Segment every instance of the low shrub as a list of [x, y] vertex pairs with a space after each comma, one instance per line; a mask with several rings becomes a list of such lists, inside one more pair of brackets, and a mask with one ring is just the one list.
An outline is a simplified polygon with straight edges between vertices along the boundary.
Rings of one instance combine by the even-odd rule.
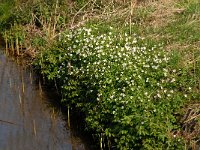
[[95, 130], [98, 135], [100, 135], [100, 143], [108, 141], [108, 145], [122, 149], [183, 149], [182, 139], [173, 132], [179, 129], [175, 114], [184, 104], [189, 97], [193, 81], [188, 78], [188, 73], [182, 69], [175, 68], [176, 58], [177, 57], [163, 50], [162, 45], [157, 45], [150, 40], [147, 40], [134, 34], [123, 33], [111, 27], [105, 28], [105, 27], [94, 26], [88, 28], [84, 27], [74, 30], [66, 31], [59, 35], [58, 42], [49, 49], [42, 52], [34, 64], [40, 66], [41, 72], [51, 80], [57, 80], [60, 86], [63, 97], [63, 102], [80, 108], [84, 113], [86, 117], [86, 121], [89, 128]]

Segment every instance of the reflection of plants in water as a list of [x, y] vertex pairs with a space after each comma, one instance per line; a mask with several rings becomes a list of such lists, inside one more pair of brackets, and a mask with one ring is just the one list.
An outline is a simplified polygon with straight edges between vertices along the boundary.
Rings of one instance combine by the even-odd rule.
[[0, 122], [13, 125], [17, 125], [14, 123], [9, 121], [1, 120], [0, 118]]

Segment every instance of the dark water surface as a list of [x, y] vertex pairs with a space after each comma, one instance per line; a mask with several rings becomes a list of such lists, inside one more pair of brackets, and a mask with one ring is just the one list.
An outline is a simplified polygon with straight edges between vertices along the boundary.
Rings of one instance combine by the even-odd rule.
[[34, 76], [29, 69], [25, 69], [21, 66], [7, 57], [3, 53], [0, 49], [0, 150], [87, 150], [86, 146], [80, 138], [72, 135], [74, 134], [68, 128], [67, 130], [66, 124], [60, 111], [54, 111], [55, 107], [49, 107], [50, 104], [49, 99], [48, 92], [43, 92], [39, 86], [35, 81]]

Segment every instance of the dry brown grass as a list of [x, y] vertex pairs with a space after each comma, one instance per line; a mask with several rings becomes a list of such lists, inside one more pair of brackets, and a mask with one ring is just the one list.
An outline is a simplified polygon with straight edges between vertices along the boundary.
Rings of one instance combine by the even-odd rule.
[[193, 150], [197, 150], [199, 148], [200, 144], [200, 103], [193, 103], [195, 104], [191, 104], [185, 107], [183, 111], [184, 111], [184, 114], [181, 120], [182, 128], [181, 132], [179, 134], [187, 141], [187, 145]]
[[95, 1], [90, 1], [77, 11], [76, 13], [72, 14], [72, 18], [70, 26], [71, 28], [75, 28], [83, 25], [90, 20], [111, 20], [114, 18], [125, 19], [123, 20], [130, 24], [130, 18], [132, 23], [134, 21], [134, 17], [137, 17], [137, 11], [141, 9], [145, 10], [146, 9], [151, 8], [155, 11], [149, 12], [147, 13], [149, 13], [146, 19], [141, 22], [142, 24], [156, 28], [162, 27], [173, 21], [174, 17], [176, 14], [180, 14], [184, 12], [184, 8], [178, 7], [177, 6], [178, 0], [126, 0], [110, 0], [105, 3], [103, 7], [99, 10], [95, 9]]
[[152, 7], [155, 10], [149, 16], [149, 21], [151, 21], [147, 23], [155, 28], [161, 27], [167, 25], [168, 23], [173, 21], [175, 15], [178, 14], [182, 13], [184, 10], [184, 8], [178, 8], [177, 5], [176, 5], [178, 1], [176, 0], [147, 0], [147, 1], [139, 3], [137, 7], [142, 8]]

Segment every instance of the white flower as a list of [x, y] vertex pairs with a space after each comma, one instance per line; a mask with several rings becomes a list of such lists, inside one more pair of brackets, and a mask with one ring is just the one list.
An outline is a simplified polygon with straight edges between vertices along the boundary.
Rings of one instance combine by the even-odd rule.
[[157, 97], [160, 98], [161, 98], [161, 96], [158, 92]]
[[177, 71], [174, 69], [173, 72], [174, 73]]
[[137, 43], [137, 40], [135, 38], [132, 42], [133, 44]]
[[174, 133], [173, 137], [175, 138], [176, 136]]
[[171, 81], [172, 83], [175, 82], [175, 78], [174, 77]]
[[168, 97], [172, 96], [170, 95], [172, 94], [167, 94]]

